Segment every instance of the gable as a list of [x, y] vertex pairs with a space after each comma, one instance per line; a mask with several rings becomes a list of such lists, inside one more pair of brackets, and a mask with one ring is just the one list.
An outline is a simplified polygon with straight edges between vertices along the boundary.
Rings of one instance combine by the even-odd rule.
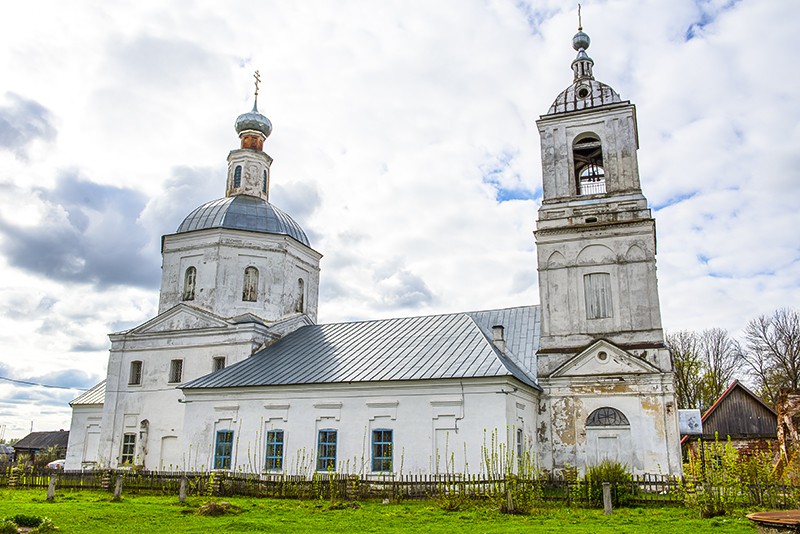
[[713, 406], [703, 415], [703, 436], [712, 437], [718, 433], [721, 438], [725, 436], [738, 437], [770, 437], [775, 438], [777, 434], [777, 416], [775, 412], [764, 404], [762, 400], [736, 380]]
[[605, 340], [599, 340], [582, 351], [555, 370], [549, 377], [594, 376], [629, 374], [646, 374], [661, 373], [658, 369], [647, 362], [633, 355], [621, 348]]
[[141, 325], [131, 330], [130, 333], [141, 334], [194, 330], [217, 328], [227, 328], [230, 324], [223, 319], [211, 313], [183, 304], [179, 304]]

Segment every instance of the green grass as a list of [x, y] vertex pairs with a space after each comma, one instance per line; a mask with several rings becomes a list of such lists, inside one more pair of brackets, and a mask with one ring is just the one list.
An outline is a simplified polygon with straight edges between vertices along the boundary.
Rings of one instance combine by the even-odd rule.
[[426, 532], [451, 534], [466, 531], [472, 534], [519, 532], [596, 533], [744, 533], [753, 534], [755, 530], [744, 517], [744, 511], [731, 518], [699, 519], [682, 507], [639, 508], [619, 508], [610, 516], [604, 516], [602, 511], [563, 507], [551, 507], [531, 516], [508, 516], [481, 505], [471, 505], [458, 512], [443, 512], [431, 501], [411, 501], [398, 504], [361, 503], [360, 507], [331, 510], [328, 502], [265, 499], [225, 498], [216, 500], [229, 502], [242, 508], [241, 513], [216, 517], [203, 517], [195, 514], [198, 508], [210, 499], [197, 497], [188, 499], [185, 505], [178, 504], [177, 498], [149, 495], [124, 495], [121, 502], [110, 502], [111, 494], [101, 492], [58, 492], [54, 503], [45, 502], [46, 490], [0, 490], [0, 519], [17, 513], [50, 517], [62, 533], [121, 532], [131, 533], [146, 532], [246, 532], [273, 531], [284, 533], [297, 532], [352, 533], [357, 532]]

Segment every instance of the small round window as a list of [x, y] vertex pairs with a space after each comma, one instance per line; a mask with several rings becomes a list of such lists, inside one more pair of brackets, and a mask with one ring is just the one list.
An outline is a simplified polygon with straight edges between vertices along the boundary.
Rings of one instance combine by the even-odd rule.
[[583, 99], [587, 98], [588, 97], [590, 93], [590, 89], [586, 86], [579, 86], [576, 91], [578, 98]]
[[608, 357], [608, 354], [604, 351], [600, 351], [599, 353], [598, 351], [597, 358], [602, 362], [603, 362], [607, 361]]

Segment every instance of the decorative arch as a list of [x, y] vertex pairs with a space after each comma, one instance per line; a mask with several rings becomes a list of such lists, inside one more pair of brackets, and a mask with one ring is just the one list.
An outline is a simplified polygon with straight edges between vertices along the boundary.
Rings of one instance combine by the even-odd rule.
[[259, 272], [257, 268], [253, 266], [248, 266], [244, 272], [242, 301], [254, 302], [257, 300], [258, 286]]
[[546, 264], [548, 268], [557, 268], [562, 267], [566, 265], [566, 261], [563, 255], [558, 251], [554, 251], [548, 259]]
[[622, 412], [612, 407], [601, 407], [592, 412], [588, 417], [586, 423], [586, 427], [596, 427], [600, 426], [604, 427], [615, 426], [617, 427], [630, 426], [629, 420], [627, 418]]
[[237, 188], [241, 187], [242, 169], [242, 165], [237, 165], [234, 170], [233, 187]]
[[602, 144], [598, 135], [592, 132], [584, 132], [575, 137], [573, 144], [573, 152], [574, 174], [576, 181], [576, 188], [578, 195], [606, 194], [606, 175], [603, 163], [603, 157]]
[[194, 300], [195, 296], [196, 278], [196, 268], [193, 266], [191, 266], [186, 269], [184, 279], [182, 299], [184, 301], [190, 301]]
[[604, 245], [598, 244], [593, 244], [585, 247], [580, 251], [577, 257], [577, 265], [598, 265], [615, 263], [616, 259], [616, 256], [610, 248]]
[[641, 261], [646, 259], [645, 253], [643, 249], [637, 245], [633, 244], [628, 250], [624, 258], [629, 261]]

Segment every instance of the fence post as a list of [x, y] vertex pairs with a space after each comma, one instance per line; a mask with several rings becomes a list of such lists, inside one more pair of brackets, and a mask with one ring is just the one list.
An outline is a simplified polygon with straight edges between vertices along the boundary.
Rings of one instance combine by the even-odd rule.
[[117, 501], [121, 500], [121, 496], [123, 484], [123, 476], [120, 474], [118, 474], [116, 480], [113, 498], [112, 500]]
[[612, 504], [610, 482], [603, 482], [603, 491], [602, 489], [604, 510], [605, 515], [610, 515], [612, 512]]
[[53, 501], [55, 496], [56, 481], [57, 475], [55, 474], [51, 474], [46, 499], [49, 503]]
[[184, 503], [186, 499], [186, 494], [187, 478], [184, 474], [181, 478], [180, 482], [179, 495], [179, 502]]

